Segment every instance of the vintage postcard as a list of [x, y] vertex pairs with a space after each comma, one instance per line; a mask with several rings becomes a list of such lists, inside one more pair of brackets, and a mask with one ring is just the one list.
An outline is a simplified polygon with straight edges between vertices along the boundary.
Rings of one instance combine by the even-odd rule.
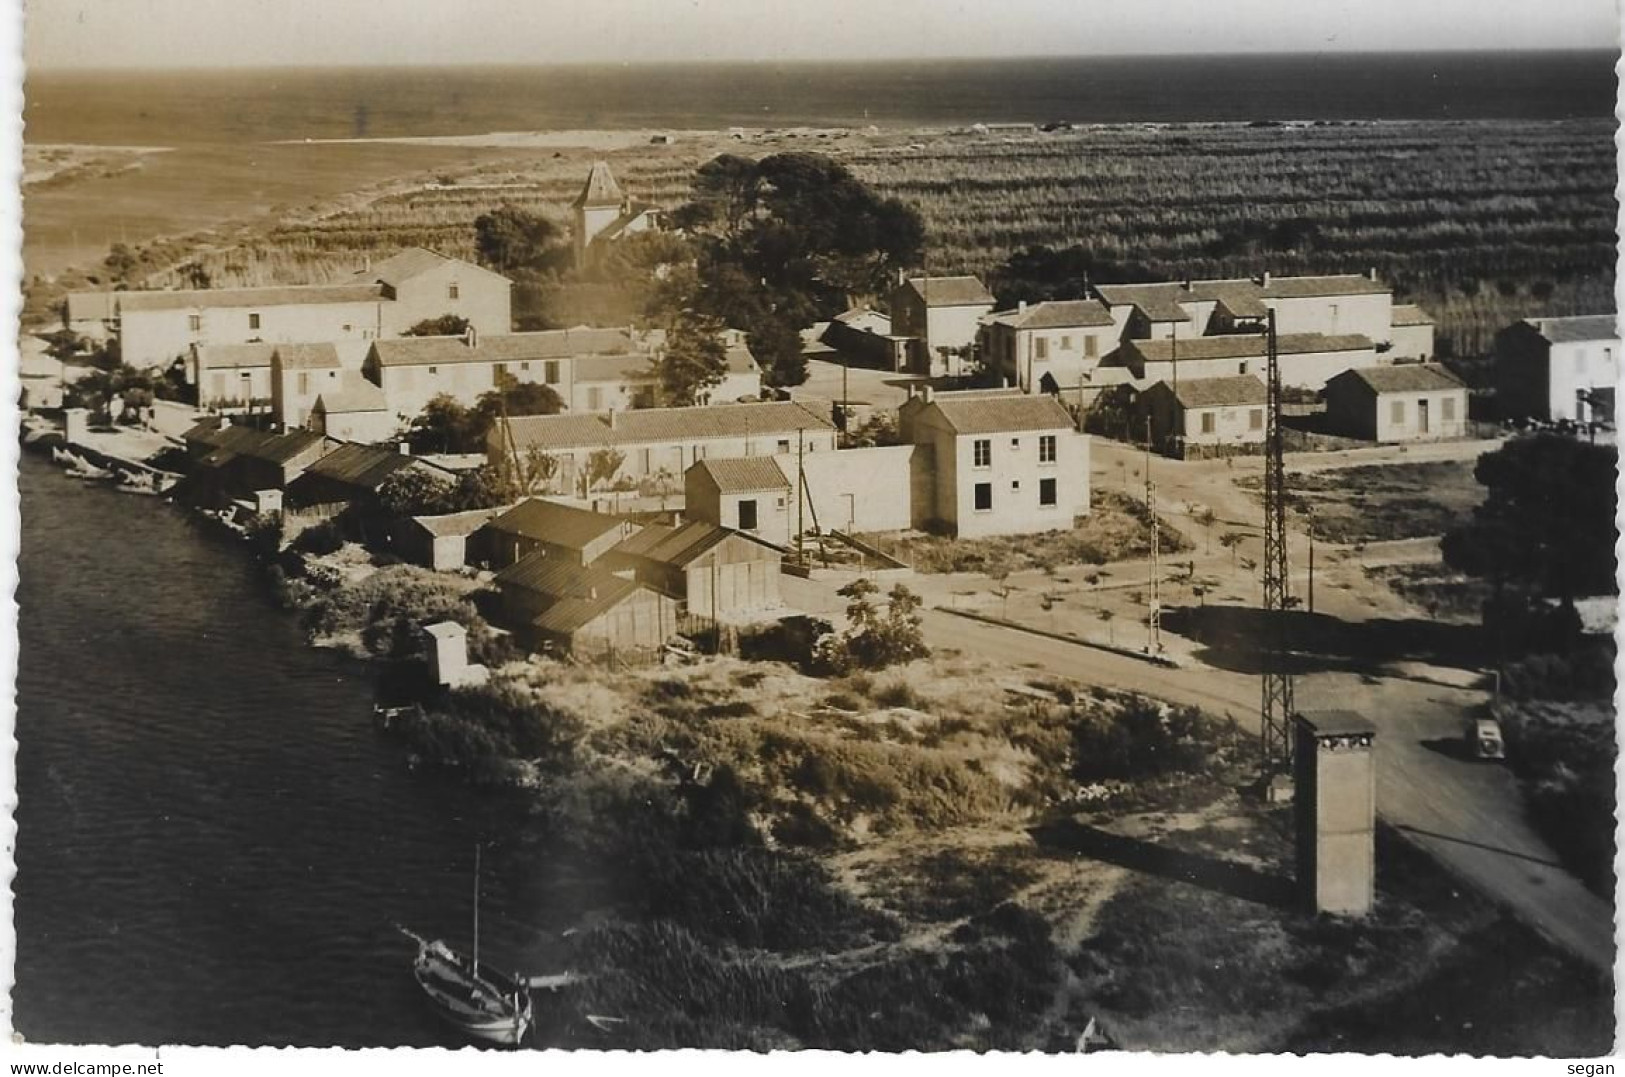
[[33, 0], [22, 14], [14, 835], [11, 1050], [17, 1063], [159, 1065], [173, 1048], [396, 1048], [404, 1066], [440, 1047], [500, 1068], [536, 1051], [1090, 1052], [1090, 1065], [1152, 1054], [1608, 1057], [1615, 1048], [1616, 106], [1619, 18], [1611, 0], [1318, 3], [749, 3], [349, 0]]

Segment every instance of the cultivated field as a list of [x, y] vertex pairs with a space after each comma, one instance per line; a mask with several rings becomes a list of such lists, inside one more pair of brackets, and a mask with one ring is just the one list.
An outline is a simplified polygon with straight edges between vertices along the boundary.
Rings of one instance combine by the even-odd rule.
[[[64, 230], [62, 200], [81, 192], [112, 238], [188, 232], [186, 213], [211, 211], [221, 196], [201, 198], [201, 206], [159, 215], [141, 209], [164, 184], [174, 185], [169, 204], [196, 207], [201, 193], [216, 187], [271, 224], [154, 253], [150, 284], [177, 280], [162, 267], [196, 259], [218, 285], [329, 278], [358, 266], [363, 256], [423, 243], [454, 255], [471, 256], [473, 218], [504, 202], [543, 212], [563, 223], [590, 161], [607, 156], [627, 192], [668, 208], [682, 201], [696, 166], [720, 151], [755, 155], [798, 150], [828, 152], [884, 194], [895, 195], [920, 209], [928, 228], [929, 269], [993, 277], [1009, 256], [1031, 246], [1082, 247], [1091, 252], [1094, 280], [1376, 270], [1395, 285], [1398, 298], [1423, 303], [1438, 319], [1441, 354], [1478, 355], [1497, 327], [1520, 316], [1612, 309], [1615, 162], [1610, 123], [1604, 122], [1385, 122], [1316, 125], [1126, 125], [1001, 137], [944, 131], [866, 133], [832, 130], [683, 134], [671, 146], [648, 144], [607, 152], [573, 146], [347, 144], [255, 147], [213, 154], [190, 151], [136, 171], [30, 198], [30, 252], [44, 229]], [[368, 193], [338, 197], [336, 167], [347, 167]], [[260, 178], [244, 192], [245, 154], [260, 157]], [[131, 191], [134, 213], [121, 211], [121, 185]]]

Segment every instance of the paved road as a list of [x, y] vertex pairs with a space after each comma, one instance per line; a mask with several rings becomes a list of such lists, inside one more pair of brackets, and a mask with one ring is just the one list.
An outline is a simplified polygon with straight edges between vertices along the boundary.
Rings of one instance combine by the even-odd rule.
[[[1299, 709], [1358, 708], [1378, 726], [1378, 810], [1386, 821], [1403, 830], [1456, 874], [1507, 907], [1566, 950], [1601, 969], [1613, 969], [1614, 933], [1612, 909], [1558, 864], [1556, 856], [1526, 821], [1514, 779], [1503, 766], [1470, 762], [1450, 754], [1449, 741], [1459, 738], [1464, 714], [1485, 699], [1484, 693], [1399, 679], [1372, 681], [1348, 674], [1314, 674], [1297, 680]], [[1256, 729], [1261, 687], [1256, 677], [1207, 668], [1163, 669], [1129, 657], [929, 610], [922, 617], [923, 630], [932, 648], [954, 648], [1015, 670], [1026, 668], [1109, 688], [1130, 690], [1236, 717], [1246, 727]], [[831, 583], [783, 577], [783, 593], [789, 605], [839, 621], [845, 604]]]

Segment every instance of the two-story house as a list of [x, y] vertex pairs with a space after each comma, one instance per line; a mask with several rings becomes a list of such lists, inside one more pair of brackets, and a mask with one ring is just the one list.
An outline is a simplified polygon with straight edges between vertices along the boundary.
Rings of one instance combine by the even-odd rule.
[[1527, 319], [1501, 330], [1495, 341], [1494, 379], [1498, 412], [1505, 418], [1614, 422], [1621, 339], [1614, 314]]
[[975, 276], [907, 277], [890, 295], [891, 334], [912, 339], [910, 366], [912, 373], [930, 375], [956, 375], [970, 372], [980, 320], [992, 310], [995, 299]]
[[1075, 517], [1089, 513], [1089, 438], [1076, 430], [1072, 417], [1053, 397], [1011, 391], [935, 393], [928, 388], [906, 400], [899, 410], [900, 433], [906, 441], [933, 447], [930, 502], [921, 513], [930, 523], [958, 537], [1030, 533], [1073, 527]]
[[1101, 359], [1117, 347], [1118, 336], [1112, 315], [1098, 299], [1020, 303], [1015, 309], [997, 312], [984, 317], [980, 331], [980, 361], [1007, 383], [1030, 393], [1057, 393], [1088, 380]]

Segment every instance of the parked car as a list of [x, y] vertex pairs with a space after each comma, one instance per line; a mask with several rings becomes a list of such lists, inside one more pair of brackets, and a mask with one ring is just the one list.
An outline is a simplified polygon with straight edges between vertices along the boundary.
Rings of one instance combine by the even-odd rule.
[[1504, 742], [1498, 721], [1491, 717], [1474, 717], [1465, 722], [1464, 736], [1468, 757], [1479, 760], [1500, 760], [1505, 758]]

